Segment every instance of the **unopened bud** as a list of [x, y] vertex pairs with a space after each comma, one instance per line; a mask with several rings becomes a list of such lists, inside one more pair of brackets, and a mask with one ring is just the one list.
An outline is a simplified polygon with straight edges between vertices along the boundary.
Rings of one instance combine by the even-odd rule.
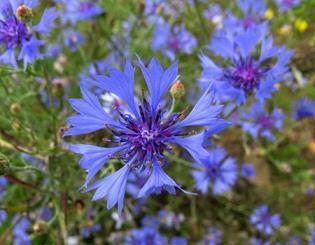
[[178, 99], [184, 96], [185, 94], [185, 88], [183, 83], [179, 80], [177, 80], [173, 85], [170, 90], [171, 95], [176, 99]]
[[284, 25], [278, 29], [278, 33], [283, 36], [285, 36], [291, 33], [292, 32], [292, 28], [291, 25], [285, 24], [287, 25]]
[[17, 121], [12, 122], [11, 126], [13, 130], [18, 131], [20, 130], [21, 126], [19, 122], [20, 121], [15, 120]]
[[10, 171], [10, 163], [7, 157], [1, 153], [0, 154], [0, 175], [5, 175], [9, 173]]
[[139, 0], [139, 7], [142, 13], [144, 11], [145, 7], [145, 1], [143, 0]]
[[36, 222], [33, 226], [33, 228], [34, 232], [35, 232], [39, 233], [44, 231], [45, 229], [46, 224], [44, 222], [40, 221]]
[[16, 11], [16, 15], [19, 20], [24, 22], [28, 22], [32, 20], [33, 16], [33, 14], [32, 9], [28, 7], [24, 4], [18, 7]]
[[76, 199], [74, 203], [75, 207], [75, 208], [78, 214], [81, 214], [83, 212], [85, 205], [83, 201], [79, 199], [77, 199], [77, 201]]
[[164, 8], [164, 4], [162, 3], [157, 7], [156, 12], [157, 14], [161, 14], [163, 12]]
[[10, 106], [10, 112], [13, 113], [17, 113], [21, 111], [21, 106], [17, 103], [12, 103]]
[[315, 141], [311, 141], [313, 142], [310, 142], [308, 147], [310, 152], [311, 152], [312, 155], [315, 155]]

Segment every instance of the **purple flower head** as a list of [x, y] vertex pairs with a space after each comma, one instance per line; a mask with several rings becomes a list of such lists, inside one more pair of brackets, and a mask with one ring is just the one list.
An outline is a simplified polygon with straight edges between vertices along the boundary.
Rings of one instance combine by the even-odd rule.
[[172, 237], [170, 244], [173, 245], [187, 245], [187, 240], [183, 237], [175, 236], [177, 237]]
[[310, 233], [311, 237], [309, 242], [308, 245], [314, 245], [315, 243], [315, 227], [312, 225], [310, 228]]
[[164, 7], [166, 0], [146, 0], [144, 1], [145, 7], [145, 15], [148, 16], [156, 15], [159, 9]]
[[247, 178], [247, 179], [251, 180], [255, 179], [255, 167], [254, 165], [249, 163], [250, 164], [243, 164], [242, 167], [241, 172], [243, 177]]
[[120, 120], [115, 120], [104, 109], [95, 95], [88, 91], [85, 87], [80, 87], [84, 99], [71, 99], [70, 104], [79, 114], [69, 117], [67, 121], [71, 126], [63, 135], [77, 135], [90, 133], [102, 129], [110, 130], [113, 136], [107, 148], [90, 145], [79, 144], [70, 146], [70, 150], [83, 155], [80, 161], [80, 166], [88, 172], [85, 184], [85, 187], [101, 169], [107, 161], [113, 158], [120, 159], [125, 164], [119, 170], [102, 179], [97, 181], [87, 188], [87, 191], [96, 189], [93, 201], [107, 196], [107, 208], [112, 208], [118, 201], [118, 210], [121, 214], [129, 174], [133, 172], [146, 174], [146, 181], [138, 193], [137, 198], [145, 197], [153, 193], [159, 194], [163, 189], [175, 195], [175, 188], [182, 190], [180, 186], [164, 172], [163, 167], [168, 165], [165, 153], [171, 153], [173, 143], [181, 146], [198, 162], [207, 157], [209, 153], [203, 148], [204, 132], [187, 136], [184, 129], [189, 126], [208, 126], [215, 127], [222, 109], [222, 105], [212, 105], [212, 96], [208, 90], [202, 95], [191, 111], [185, 118], [181, 119], [183, 113], [169, 113], [162, 99], [165, 94], [177, 79], [178, 64], [174, 63], [165, 71], [154, 57], [147, 68], [139, 58], [139, 65], [144, 76], [150, 95], [146, 96], [141, 100], [136, 99], [134, 93], [134, 68], [130, 62], [126, 62], [124, 72], [114, 68], [109, 70], [109, 76], [98, 76], [95, 85], [108, 92], [115, 94], [125, 103], [126, 111], [117, 110]]
[[83, 44], [85, 41], [85, 40], [84, 36], [80, 33], [72, 29], [67, 29], [65, 30], [64, 31], [64, 42], [65, 46], [69, 47], [72, 52], [78, 51], [77, 50], [79, 45]]
[[206, 234], [204, 235], [202, 244], [209, 245], [218, 245], [222, 243], [222, 238], [223, 234], [222, 231], [219, 230], [215, 228], [210, 227], [212, 228], [209, 228]]
[[127, 236], [125, 240], [125, 245], [142, 245], [161, 244], [166, 244], [166, 238], [159, 233], [158, 231], [153, 228], [149, 227], [143, 227], [145, 228], [131, 230], [133, 231], [132, 232], [131, 235]]
[[164, 55], [168, 57], [170, 60], [174, 60], [179, 53], [190, 54], [192, 53], [197, 44], [196, 38], [190, 33], [186, 29], [184, 25], [180, 25], [172, 27], [171, 25], [162, 19], [161, 18], [156, 26], [153, 35], [152, 44], [152, 48], [157, 51], [162, 51]]
[[276, 0], [276, 2], [279, 8], [280, 12], [285, 12], [300, 4], [300, 0]]
[[51, 209], [49, 207], [45, 206], [40, 210], [40, 218], [45, 221], [47, 222], [53, 217], [53, 213]]
[[312, 101], [304, 97], [296, 101], [293, 113], [293, 116], [294, 120], [300, 120], [306, 118], [314, 118], [315, 116], [315, 101]]
[[313, 187], [308, 187], [304, 189], [304, 194], [307, 196], [311, 197], [315, 197], [315, 188]]
[[146, 215], [141, 221], [142, 228], [143, 227], [150, 227], [148, 228], [158, 229], [159, 225], [160, 225], [160, 221], [159, 220], [156, 216], [150, 215]]
[[22, 158], [29, 163], [33, 165], [38, 167], [42, 167], [45, 163], [44, 161], [33, 156], [29, 154], [25, 153], [22, 153], [20, 154], [21, 158]]
[[250, 240], [250, 243], [248, 244], [253, 245], [270, 245], [270, 242], [268, 241], [264, 241], [258, 238], [254, 237], [253, 236]]
[[7, 184], [8, 182], [6, 178], [2, 176], [0, 176], [0, 199], [4, 196], [6, 189]]
[[274, 128], [281, 131], [284, 118], [284, 115], [279, 108], [275, 108], [270, 115], [264, 110], [264, 104], [260, 103], [256, 103], [251, 106], [248, 112], [242, 110], [240, 114], [241, 120], [239, 123], [244, 131], [249, 133], [256, 140], [260, 135], [270, 141], [275, 141], [276, 139], [273, 133]]
[[85, 238], [89, 238], [92, 234], [100, 231], [101, 229], [101, 225], [99, 224], [92, 224], [87, 226], [86, 226], [81, 229], [80, 234]]
[[280, 215], [276, 214], [270, 214], [268, 210], [268, 206], [266, 205], [262, 205], [255, 209], [254, 209], [253, 213], [250, 218], [250, 221], [252, 225], [254, 225], [255, 228], [262, 233], [267, 235], [271, 235], [274, 231], [276, 229], [280, 226], [281, 221], [280, 219]]
[[238, 17], [231, 12], [227, 10], [227, 16], [224, 22], [223, 28], [227, 31], [235, 33], [246, 30], [251, 28], [253, 29], [257, 28], [264, 32], [267, 30], [267, 22], [263, 22], [261, 21], [265, 13], [266, 9], [265, 2], [262, 0], [238, 0], [237, 2], [238, 6], [242, 13], [242, 15]]
[[38, 1], [34, 0], [3, 0], [0, 4], [0, 46], [4, 47], [4, 51], [0, 56], [0, 62], [10, 65], [17, 69], [18, 65], [16, 59], [16, 54], [19, 49], [18, 59], [24, 61], [24, 71], [28, 64], [33, 64], [36, 59], [42, 59], [42, 54], [40, 54], [38, 48], [45, 43], [44, 42], [36, 38], [37, 34], [49, 35], [50, 31], [54, 26], [54, 20], [58, 17], [55, 8], [45, 9], [39, 22], [37, 25], [32, 25], [33, 12], [33, 8], [37, 6]]
[[221, 194], [230, 190], [235, 183], [237, 179], [237, 167], [236, 163], [234, 159], [230, 157], [226, 158], [226, 151], [222, 148], [216, 148], [216, 149], [209, 151], [209, 157], [201, 162], [196, 164], [196, 167], [201, 168], [198, 170], [194, 170], [192, 173], [196, 183], [196, 188], [203, 193], [208, 193], [209, 183], [213, 189], [214, 195]]
[[57, 0], [57, 4], [62, 4], [62, 9], [60, 14], [62, 23], [65, 24], [68, 22], [75, 24], [80, 21], [88, 20], [93, 18], [103, 13], [104, 11], [98, 4], [92, 1], [88, 0]]
[[172, 212], [170, 212], [166, 210], [161, 210], [159, 213], [159, 217], [161, 221], [161, 222], [165, 227], [169, 229], [174, 228], [179, 229], [181, 224], [185, 221], [185, 216], [182, 214], [176, 214]]
[[[216, 97], [219, 101], [232, 100], [240, 104], [245, 103], [248, 96], [254, 94], [257, 99], [261, 101], [270, 98], [272, 93], [277, 90], [275, 85], [283, 80], [283, 76], [288, 72], [287, 64], [292, 56], [292, 52], [285, 49], [285, 47], [275, 47], [272, 43], [272, 38], [264, 38], [259, 30], [255, 29], [250, 29], [234, 35], [221, 31], [216, 33], [208, 47], [211, 51], [225, 59], [226, 66], [219, 66], [214, 63], [212, 59], [202, 54], [200, 58], [203, 70], [200, 80], [201, 87], [203, 83], [208, 84], [212, 84]], [[254, 52], [259, 52], [259, 56], [257, 59]], [[259, 44], [261, 44], [261, 48], [258, 49]]]
[[27, 229], [28, 229], [30, 224], [29, 220], [25, 217], [24, 216], [21, 220], [18, 214], [17, 216], [13, 217], [15, 221], [19, 219], [20, 219], [20, 220], [15, 226], [13, 230], [14, 238], [14, 244], [29, 245], [31, 244], [31, 241], [29, 236], [27, 233]]
[[1, 227], [3, 223], [6, 219], [7, 218], [7, 214], [5, 210], [0, 209], [0, 227]]

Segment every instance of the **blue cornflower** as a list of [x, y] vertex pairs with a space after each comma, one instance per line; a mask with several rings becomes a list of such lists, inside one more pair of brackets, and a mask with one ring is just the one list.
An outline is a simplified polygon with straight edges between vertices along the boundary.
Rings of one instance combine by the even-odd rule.
[[40, 214], [40, 218], [45, 221], [47, 222], [51, 219], [53, 218], [53, 213], [51, 209], [49, 207], [45, 206], [42, 209], [41, 207]]
[[[201, 86], [212, 84], [216, 98], [220, 101], [227, 100], [231, 100], [235, 101], [239, 104], [245, 103], [248, 96], [254, 93], [258, 100], [263, 100], [271, 97], [271, 95], [276, 89], [275, 85], [283, 80], [283, 76], [288, 72], [287, 64], [292, 56], [292, 52], [285, 49], [285, 47], [275, 47], [272, 43], [272, 37], [264, 38], [261, 33], [255, 29], [249, 29], [234, 35], [230, 34], [223, 31], [217, 32], [208, 48], [218, 55], [225, 59], [228, 65], [220, 67], [213, 62], [212, 59], [202, 54], [200, 58], [202, 64], [203, 70], [200, 80]], [[258, 44], [262, 45], [260, 50], [259, 57], [255, 58], [254, 52]], [[276, 58], [276, 62], [272, 61]]]
[[259, 135], [271, 141], [275, 141], [276, 139], [272, 132], [274, 129], [281, 130], [283, 125], [284, 115], [279, 108], [275, 108], [270, 115], [264, 110], [264, 104], [260, 103], [256, 103], [251, 106], [248, 112], [242, 111], [240, 112], [241, 122], [239, 123], [244, 131], [249, 133], [256, 140]]
[[279, 8], [280, 12], [285, 12], [300, 4], [300, 0], [276, 0], [276, 2]]
[[[29, 220], [25, 217], [23, 217], [14, 227], [13, 231], [14, 237], [14, 244], [18, 244], [29, 245], [31, 244], [31, 241], [29, 236], [27, 233], [27, 229], [28, 229], [30, 224]], [[21, 217], [18, 215], [14, 217], [14, 221], [18, 220]]]
[[7, 214], [5, 210], [0, 209], [0, 227], [1, 227], [3, 223], [6, 219], [7, 218]]
[[280, 219], [280, 215], [276, 214], [270, 214], [268, 210], [268, 206], [266, 205], [262, 205], [254, 209], [253, 213], [250, 218], [250, 222], [254, 225], [257, 230], [267, 235], [271, 235], [274, 231], [276, 229], [280, 226], [281, 221]]
[[269, 241], [264, 241], [258, 238], [254, 237], [252, 237], [249, 242], [250, 245], [271, 245]]
[[153, 34], [152, 43], [152, 48], [157, 51], [160, 51], [171, 60], [175, 59], [179, 53], [190, 54], [192, 53], [194, 49], [197, 45], [197, 39], [189, 32], [188, 32], [183, 24], [172, 27], [170, 24], [161, 18], [160, 18], [158, 22], [155, 27]]
[[125, 240], [125, 245], [142, 245], [161, 244], [166, 244], [167, 240], [166, 237], [162, 236], [156, 229], [149, 227], [144, 227], [144, 228], [132, 230], [131, 235], [127, 236]]
[[81, 229], [80, 234], [85, 238], [89, 238], [92, 234], [100, 231], [101, 229], [101, 225], [99, 224], [92, 224], [87, 226], [86, 226]]
[[218, 148], [209, 151], [209, 156], [200, 163], [196, 163], [196, 167], [201, 169], [192, 171], [192, 174], [195, 180], [196, 184], [196, 188], [203, 193], [207, 193], [208, 191], [209, 183], [212, 186], [214, 194], [221, 194], [230, 190], [235, 183], [237, 179], [237, 167], [236, 163], [234, 159], [230, 157], [226, 158], [226, 151], [222, 148]]
[[171, 229], [171, 228], [180, 229], [180, 225], [185, 221], [185, 217], [184, 215], [180, 213], [181, 214], [176, 214], [172, 212], [166, 210], [162, 210], [160, 211], [159, 212], [159, 217], [161, 221], [161, 225], [162, 223], [166, 228]]
[[218, 245], [222, 243], [222, 240], [223, 232], [218, 229], [214, 228], [210, 227], [212, 228], [209, 228], [206, 234], [204, 235], [203, 239], [202, 244], [207, 245]]
[[91, 19], [103, 13], [104, 11], [98, 4], [92, 1], [88, 0], [55, 0], [56, 3], [61, 5], [60, 15], [62, 23], [65, 24], [68, 22], [72, 24], [76, 24], [77, 22]]
[[144, 3], [144, 8], [145, 6], [144, 12], [146, 16], [156, 15], [158, 11], [158, 10], [163, 8], [166, 1], [167, 0], [145, 0]]
[[140, 101], [134, 96], [134, 68], [130, 62], [126, 62], [124, 72], [114, 68], [109, 70], [109, 76], [98, 76], [98, 81], [95, 81], [95, 85], [120, 97], [127, 105], [128, 111], [117, 110], [120, 120], [114, 120], [104, 109], [95, 95], [81, 85], [81, 91], [84, 99], [70, 99], [71, 106], [80, 114], [69, 117], [67, 121], [72, 127], [65, 132], [65, 136], [70, 135], [77, 135], [90, 133], [102, 129], [109, 129], [113, 135], [111, 147], [107, 148], [81, 144], [71, 145], [70, 150], [83, 155], [80, 161], [80, 166], [88, 172], [85, 184], [86, 186], [110, 158], [117, 158], [123, 160], [124, 164], [122, 168], [108, 176], [95, 182], [86, 191], [96, 189], [93, 199], [94, 201], [107, 196], [107, 208], [112, 208], [118, 201], [118, 210], [121, 214], [128, 177], [131, 172], [144, 172], [148, 178], [138, 193], [138, 197], [145, 197], [153, 193], [160, 193], [163, 189], [173, 194], [175, 193], [175, 188], [182, 190], [178, 184], [163, 171], [163, 167], [167, 165], [166, 152], [172, 152], [172, 145], [176, 144], [187, 150], [196, 162], [201, 162], [203, 158], [207, 158], [208, 154], [202, 145], [205, 136], [203, 132], [185, 137], [185, 128], [189, 126], [207, 126], [216, 127], [216, 123], [222, 110], [222, 105], [211, 105], [212, 97], [208, 90], [202, 95], [189, 114], [183, 119], [183, 113], [167, 113], [162, 100], [163, 96], [177, 79], [178, 64], [174, 63], [165, 71], [154, 57], [147, 68], [139, 58], [139, 65], [144, 76], [150, 95]]
[[246, 30], [252, 28], [259, 29], [263, 33], [267, 32], [267, 28], [268, 22], [262, 22], [266, 10], [265, 1], [263, 0], [237, 0], [237, 4], [242, 14], [240, 17], [235, 16], [231, 11], [227, 11], [227, 16], [224, 21], [223, 26], [224, 30], [235, 33]]
[[85, 40], [84, 36], [80, 33], [76, 31], [73, 29], [67, 28], [69, 29], [65, 29], [63, 33], [64, 37], [64, 42], [65, 46], [69, 47], [72, 52], [78, 51], [77, 50], [79, 45], [83, 44], [85, 41]]
[[186, 245], [187, 243], [187, 242], [186, 238], [177, 236], [176, 237], [172, 237], [171, 240], [170, 245]]
[[308, 244], [309, 245], [315, 245], [315, 228], [314, 227], [310, 227], [311, 238]]
[[33, 12], [32, 9], [38, 5], [38, 1], [30, 0], [2, 0], [0, 4], [0, 46], [4, 47], [3, 52], [0, 57], [0, 62], [10, 65], [15, 68], [19, 68], [16, 59], [16, 53], [19, 49], [18, 60], [23, 60], [25, 70], [28, 64], [33, 64], [36, 59], [40, 59], [44, 56], [38, 52], [39, 47], [43, 45], [44, 41], [36, 39], [38, 34], [48, 35], [54, 26], [54, 20], [58, 17], [55, 8], [45, 9], [39, 22], [37, 25], [32, 25]]
[[302, 120], [300, 119], [315, 117], [315, 101], [312, 101], [304, 97], [296, 101], [293, 113], [293, 116], [294, 120]]
[[0, 176], [0, 199], [4, 196], [7, 184], [8, 184], [8, 182], [6, 178], [2, 176]]
[[255, 178], [255, 167], [254, 165], [249, 163], [245, 163], [244, 165], [243, 163], [241, 170], [242, 176], [250, 180], [254, 180]]

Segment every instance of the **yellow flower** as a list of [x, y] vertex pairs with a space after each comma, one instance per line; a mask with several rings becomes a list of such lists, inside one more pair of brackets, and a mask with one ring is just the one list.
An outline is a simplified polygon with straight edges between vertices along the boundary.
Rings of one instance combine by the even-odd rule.
[[304, 32], [308, 27], [308, 22], [304, 20], [300, 19], [297, 19], [294, 24], [295, 28], [300, 32]]
[[268, 8], [265, 13], [264, 18], [267, 19], [272, 19], [274, 17], [274, 13], [272, 9], [270, 8]]

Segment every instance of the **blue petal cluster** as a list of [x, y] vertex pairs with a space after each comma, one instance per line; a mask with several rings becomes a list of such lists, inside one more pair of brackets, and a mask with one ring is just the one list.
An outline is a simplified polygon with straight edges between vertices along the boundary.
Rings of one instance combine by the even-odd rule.
[[[217, 100], [222, 101], [232, 101], [238, 104], [245, 103], [247, 99], [251, 94], [255, 94], [256, 99], [260, 101], [270, 98], [273, 92], [277, 90], [275, 85], [283, 80], [283, 76], [288, 72], [287, 64], [293, 54], [284, 47], [277, 47], [273, 46], [273, 41], [272, 37], [265, 38], [263, 31], [258, 28], [252, 28], [236, 33], [231, 33], [223, 31], [216, 32], [208, 47], [214, 54], [221, 56], [224, 60], [224, 65], [219, 66], [209, 57], [203, 54], [199, 55], [203, 69], [200, 81], [202, 88], [211, 84]], [[259, 54], [257, 59], [257, 53]]]
[[262, 233], [267, 235], [271, 235], [274, 231], [276, 229], [280, 226], [281, 220], [279, 215], [277, 214], [271, 214], [269, 213], [269, 209], [267, 205], [263, 205], [254, 209], [253, 213], [250, 218], [250, 222], [254, 225], [256, 229]]
[[150, 94], [141, 101], [134, 96], [134, 68], [130, 62], [126, 62], [124, 72], [117, 69], [109, 69], [109, 76], [96, 76], [97, 80], [94, 85], [117, 96], [126, 103], [126, 111], [117, 110], [120, 120], [116, 120], [106, 112], [95, 95], [81, 85], [83, 99], [71, 99], [70, 104], [79, 113], [68, 118], [68, 123], [72, 126], [63, 135], [77, 135], [90, 133], [102, 129], [106, 129], [112, 132], [111, 146], [106, 148], [92, 145], [77, 144], [69, 146], [71, 150], [83, 156], [80, 161], [80, 166], [87, 171], [86, 186], [102, 168], [107, 161], [113, 158], [122, 160], [124, 164], [119, 170], [95, 182], [87, 188], [87, 192], [96, 188], [93, 200], [107, 197], [107, 207], [111, 208], [118, 202], [118, 212], [122, 211], [124, 197], [129, 175], [133, 172], [142, 172], [146, 174], [146, 180], [136, 197], [145, 197], [153, 193], [160, 193], [163, 189], [173, 194], [175, 193], [175, 188], [182, 189], [175, 181], [164, 172], [163, 167], [168, 165], [166, 153], [172, 153], [172, 145], [177, 144], [186, 150], [196, 162], [200, 163], [207, 159], [209, 154], [203, 146], [204, 132], [186, 135], [185, 128], [192, 126], [204, 126], [217, 127], [216, 123], [220, 123], [219, 115], [222, 111], [222, 105], [212, 105], [212, 96], [207, 89], [186, 117], [181, 113], [169, 113], [164, 106], [163, 97], [178, 78], [178, 64], [174, 63], [165, 71], [154, 57], [147, 68], [139, 58], [139, 66], [145, 79]]
[[267, 113], [264, 107], [264, 104], [260, 103], [257, 103], [252, 105], [248, 111], [241, 111], [240, 114], [241, 120], [240, 124], [245, 132], [247, 132], [255, 139], [261, 136], [270, 141], [275, 141], [276, 139], [273, 133], [274, 129], [281, 130], [283, 125], [284, 115], [279, 108], [274, 108], [271, 114]]
[[224, 193], [230, 190], [235, 183], [237, 179], [237, 165], [234, 159], [230, 157], [226, 158], [226, 151], [222, 148], [218, 148], [209, 151], [209, 156], [201, 162], [194, 165], [200, 169], [192, 171], [192, 174], [196, 183], [196, 188], [203, 193], [207, 193], [210, 183], [213, 188], [213, 192], [215, 195]]
[[38, 0], [2, 0], [0, 4], [0, 45], [4, 47], [4, 51], [0, 56], [0, 62], [11, 66], [17, 69], [18, 65], [17, 60], [23, 60], [24, 71], [26, 69], [28, 64], [33, 64], [36, 59], [40, 59], [44, 56], [39, 51], [39, 47], [43, 45], [44, 41], [37, 39], [37, 34], [48, 35], [54, 26], [54, 20], [58, 17], [57, 11], [53, 8], [47, 9], [44, 11], [40, 20], [36, 25], [32, 25], [33, 10], [38, 4]]
[[152, 49], [162, 51], [163, 54], [171, 60], [174, 60], [179, 53], [190, 54], [192, 53], [194, 49], [197, 45], [197, 40], [191, 33], [187, 31], [184, 25], [178, 25], [173, 27], [167, 22], [163, 18], [159, 18], [155, 27], [152, 40]]

